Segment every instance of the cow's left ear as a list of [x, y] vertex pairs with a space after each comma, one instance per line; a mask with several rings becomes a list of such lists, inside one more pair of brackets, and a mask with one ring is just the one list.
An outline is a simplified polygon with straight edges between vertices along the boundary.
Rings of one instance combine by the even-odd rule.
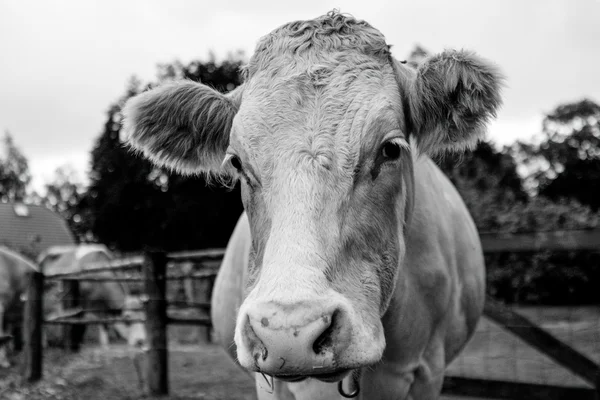
[[409, 97], [412, 126], [420, 151], [431, 154], [445, 150], [457, 150], [473, 147], [485, 132], [487, 123], [495, 116], [502, 102], [500, 92], [504, 78], [495, 66], [469, 51], [446, 51], [428, 59], [420, 65], [410, 85]]
[[225, 95], [205, 85], [187, 80], [168, 83], [130, 98], [123, 107], [123, 118], [122, 139], [134, 149], [142, 153], [157, 166], [166, 167], [185, 175], [193, 175], [201, 173], [220, 173], [223, 160], [228, 145], [232, 123], [241, 103], [242, 89], [239, 87]]

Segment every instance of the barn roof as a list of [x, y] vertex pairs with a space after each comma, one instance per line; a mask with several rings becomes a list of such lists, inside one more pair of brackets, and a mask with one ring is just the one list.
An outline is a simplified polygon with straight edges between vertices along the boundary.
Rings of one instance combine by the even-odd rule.
[[0, 203], [0, 243], [14, 249], [21, 251], [25, 249], [30, 249], [40, 252], [51, 246], [75, 244], [75, 240], [67, 225], [65, 220], [57, 214], [43, 206], [18, 203]]

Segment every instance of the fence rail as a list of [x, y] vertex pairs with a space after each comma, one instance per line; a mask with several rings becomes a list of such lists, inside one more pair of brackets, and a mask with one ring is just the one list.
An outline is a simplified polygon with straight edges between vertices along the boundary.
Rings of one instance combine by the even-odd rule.
[[566, 344], [557, 339], [549, 333], [526, 318], [488, 297], [485, 305], [484, 314], [486, 316], [560, 364], [585, 380], [592, 385], [596, 385], [600, 376], [600, 368], [596, 363]]
[[[148, 318], [110, 317], [57, 317], [43, 320], [43, 324], [58, 325], [101, 325], [119, 323], [144, 323], [148, 321]], [[212, 326], [210, 318], [191, 318], [167, 317], [167, 323], [175, 325], [189, 325]]]
[[213, 260], [218, 261], [222, 260], [225, 253], [225, 249], [220, 248], [216, 249], [210, 249], [193, 251], [175, 252], [167, 254], [167, 258], [172, 261], [184, 262], [185, 261], [191, 261], [195, 262], [202, 261], [208, 261]]
[[481, 233], [480, 236], [484, 252], [488, 253], [507, 252], [531, 252], [547, 250], [552, 251], [591, 250], [600, 251], [600, 229], [593, 230], [568, 230], [547, 232], [521, 233], [512, 234], [508, 233]]
[[[47, 276], [47, 280], [74, 281], [105, 282], [145, 282], [144, 278], [140, 277], [96, 276], [89, 276], [93, 272], [85, 271], [68, 274], [61, 274], [60, 276], [52, 275]], [[200, 280], [217, 276], [216, 275], [216, 271], [207, 271], [198, 273], [183, 275], [167, 275], [158, 279], [170, 281], [195, 280], [198, 279]]]
[[83, 271], [59, 273], [48, 274], [47, 279], [61, 279], [83, 275], [105, 272], [110, 272], [140, 269], [142, 266], [144, 258], [143, 256], [136, 256], [121, 259], [113, 260], [109, 262], [100, 262], [90, 263], [87, 268]]
[[[86, 276], [103, 272], [108, 272], [123, 271], [141, 269], [144, 263], [144, 255], [135, 255], [109, 261], [95, 262], [86, 265], [86, 269], [82, 271], [46, 274], [47, 279], [66, 280], [72, 279], [77, 280], [82, 279]], [[176, 252], [166, 254], [167, 261], [173, 261], [178, 263], [187, 262], [198, 262], [217, 261], [221, 260], [224, 254], [225, 249], [209, 249], [205, 250]]]
[[[32, 382], [42, 377], [41, 324], [79, 325], [86, 324], [108, 324], [122, 322], [144, 322], [149, 335], [148, 366], [146, 380], [150, 395], [163, 395], [169, 392], [167, 362], [168, 358], [166, 326], [170, 324], [203, 326], [210, 327], [210, 317], [182, 318], [170, 315], [174, 306], [207, 310], [210, 306], [209, 298], [217, 268], [207, 268], [187, 274], [171, 273], [172, 265], [187, 262], [200, 263], [223, 260], [224, 248], [167, 254], [154, 252], [96, 264], [81, 272], [59, 273], [46, 276], [39, 272], [32, 274], [25, 317], [26, 351], [25, 378]], [[488, 298], [484, 311], [484, 315], [582, 378], [595, 388], [568, 387], [449, 376], [445, 378], [443, 392], [452, 395], [501, 399], [600, 399], [600, 367], [595, 362], [554, 337], [542, 328], [498, 302]], [[143, 303], [146, 318], [107, 317], [103, 318], [80, 318], [85, 311], [77, 308], [78, 304], [74, 302], [69, 313], [44, 320], [42, 316], [44, 279], [63, 281], [76, 287], [80, 281], [90, 281], [143, 282], [148, 300]], [[600, 230], [585, 231], [563, 231], [520, 234], [496, 234], [484, 233], [480, 235], [484, 253], [585, 250], [600, 251]], [[189, 280], [202, 279], [209, 281], [205, 295], [207, 301], [193, 302], [167, 302], [166, 297], [166, 285], [167, 281]], [[141, 276], [98, 275], [104, 272], [124, 272], [137, 271]]]

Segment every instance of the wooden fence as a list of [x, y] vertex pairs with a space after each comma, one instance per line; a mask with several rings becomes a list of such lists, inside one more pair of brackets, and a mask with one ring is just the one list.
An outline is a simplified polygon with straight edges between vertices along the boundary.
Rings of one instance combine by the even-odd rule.
[[[99, 281], [107, 279], [128, 282], [143, 281], [148, 299], [144, 307], [146, 317], [137, 322], [145, 322], [149, 338], [149, 349], [147, 353], [147, 378], [149, 395], [159, 395], [168, 394], [168, 356], [166, 327], [170, 324], [182, 324], [210, 326], [210, 318], [181, 319], [169, 316], [167, 311], [166, 284], [168, 280], [195, 279], [214, 279], [217, 270], [195, 272], [187, 275], [169, 273], [166, 266], [169, 261], [187, 261], [200, 262], [210, 260], [217, 261], [222, 259], [224, 250], [218, 249], [205, 251], [168, 254], [157, 252], [149, 252], [144, 255], [120, 260], [73, 274], [57, 274], [46, 278], [42, 272], [32, 273], [25, 316], [26, 378], [31, 381], [42, 378], [42, 324], [46, 323], [70, 325], [134, 321], [122, 318], [88, 319], [83, 320], [72, 314], [44, 321], [42, 311], [44, 279], [57, 279], [75, 284], [85, 280]], [[504, 399], [600, 399], [600, 365], [558, 339], [528, 319], [488, 297], [484, 311], [484, 315], [590, 384], [593, 388], [573, 387], [447, 376], [444, 383], [443, 393], [452, 395]], [[542, 250], [562, 251], [567, 250], [591, 250], [600, 251], [600, 230], [588, 231], [541, 232], [530, 234], [480, 234], [485, 253], [504, 252], [530, 252]], [[132, 277], [108, 278], [95, 276], [98, 272], [142, 269], [143, 277]], [[198, 303], [199, 307], [210, 308], [210, 302]], [[208, 300], [210, 295], [211, 285], [206, 294]], [[78, 348], [74, 340], [73, 349]]]
[[[523, 383], [518, 382], [446, 376], [443, 389], [444, 393], [452, 395], [517, 400], [524, 399], [563, 399], [600, 400], [600, 366], [595, 362], [566, 343], [562, 342], [527, 318], [489, 297], [487, 297], [483, 314], [503, 328], [591, 385], [594, 388], [573, 387], [558, 385]], [[534, 252], [543, 250], [556, 251], [589, 250], [600, 251], [600, 230], [572, 230], [566, 231], [539, 232], [522, 234], [480, 233], [484, 253], [517, 252]]]
[[[86, 266], [84, 271], [46, 275], [41, 270], [31, 273], [24, 318], [25, 352], [24, 375], [29, 382], [42, 379], [43, 352], [42, 337], [42, 324], [55, 324], [67, 326], [66, 333], [67, 348], [78, 351], [82, 337], [78, 328], [83, 325], [143, 322], [146, 327], [148, 347], [145, 356], [145, 380], [148, 384], [149, 394], [154, 395], [168, 394], [168, 371], [167, 328], [169, 324], [202, 326], [207, 328], [206, 335], [210, 335], [211, 317], [182, 318], [169, 315], [168, 310], [181, 306], [206, 310], [210, 310], [210, 296], [218, 268], [203, 268], [198, 272], [196, 268], [184, 274], [176, 267], [169, 271], [166, 265], [186, 262], [203, 263], [210, 261], [220, 261], [225, 253], [223, 249], [183, 252], [167, 254], [162, 252], [147, 252], [143, 255], [130, 257]], [[144, 318], [133, 319], [126, 317], [81, 317], [87, 310], [81, 309], [78, 297], [80, 281], [106, 282], [142, 282], [147, 299], [143, 304]], [[194, 302], [168, 302], [166, 287], [167, 281], [200, 280], [207, 281], [202, 294], [204, 301]], [[67, 311], [61, 315], [45, 319], [43, 313], [43, 292], [46, 280], [62, 281], [71, 296], [65, 297], [63, 304]], [[107, 272], [125, 272], [130, 276], [98, 275]]]

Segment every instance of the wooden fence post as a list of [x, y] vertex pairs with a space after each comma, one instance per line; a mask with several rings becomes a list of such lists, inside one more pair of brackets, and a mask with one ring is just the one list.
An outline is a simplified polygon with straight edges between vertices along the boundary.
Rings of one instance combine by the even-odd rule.
[[146, 252], [143, 269], [145, 288], [148, 300], [145, 304], [146, 318], [145, 324], [149, 348], [147, 352], [146, 375], [146, 380], [148, 384], [149, 395], [167, 395], [169, 390], [168, 385], [167, 314], [166, 289], [166, 270], [167, 258], [164, 252]]
[[24, 378], [29, 382], [34, 382], [42, 379], [43, 363], [43, 346], [42, 339], [43, 317], [43, 300], [44, 276], [41, 271], [31, 271], [29, 278], [29, 283], [23, 319], [23, 330], [25, 337], [25, 347]]
[[[211, 279], [207, 277], [200, 279], [193, 279], [192, 283], [194, 290], [194, 299], [190, 301], [192, 302], [208, 303], [211, 299], [211, 290], [212, 286]], [[197, 326], [198, 338], [198, 342], [201, 344], [211, 342], [211, 326]], [[201, 318], [210, 318], [210, 309], [198, 309]], [[200, 269], [203, 270], [203, 268], [196, 268], [191, 271]], [[203, 266], [201, 262], [199, 266]]]
[[[63, 328], [63, 342], [65, 349], [75, 352], [80, 351], [80, 346], [85, 330], [85, 325], [65, 325]], [[66, 294], [63, 300], [63, 309], [66, 310], [74, 309], [80, 306], [80, 300], [81, 296], [80, 289], [80, 282], [76, 280], [67, 280], [61, 282], [61, 283]]]
[[[214, 285], [216, 279], [216, 275], [208, 277], [204, 280], [206, 281], [205, 292], [203, 300], [210, 304]], [[206, 343], [212, 343], [212, 336], [213, 328], [212, 324], [206, 327]], [[211, 321], [211, 307], [206, 309], [206, 315]]]

